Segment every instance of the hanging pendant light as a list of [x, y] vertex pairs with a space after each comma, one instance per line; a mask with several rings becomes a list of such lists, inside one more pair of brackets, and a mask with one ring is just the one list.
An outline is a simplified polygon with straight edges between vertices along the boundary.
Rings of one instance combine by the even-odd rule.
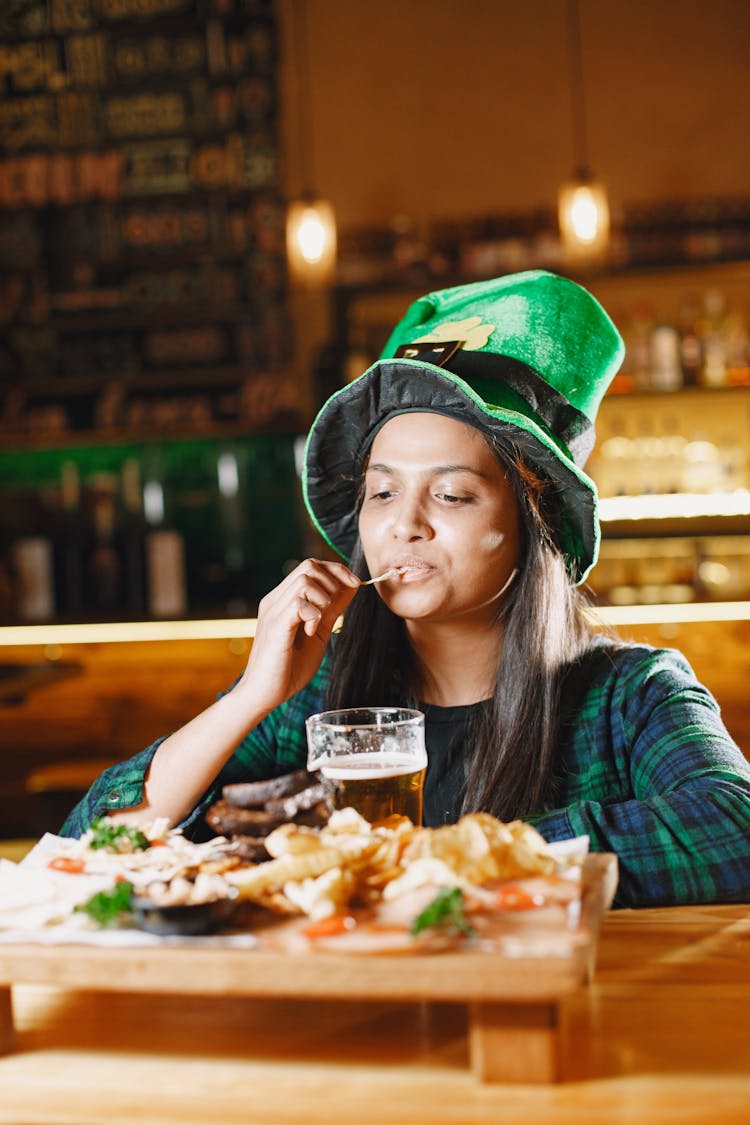
[[290, 274], [293, 280], [304, 285], [322, 284], [330, 280], [334, 272], [336, 253], [336, 229], [333, 208], [328, 201], [315, 198], [310, 194], [304, 198], [290, 202], [287, 209], [286, 232], [287, 255]]
[[332, 204], [318, 196], [311, 186], [312, 180], [311, 167], [312, 131], [307, 22], [306, 17], [306, 0], [299, 0], [289, 8], [296, 14], [294, 25], [295, 34], [294, 69], [296, 77], [297, 108], [296, 125], [299, 139], [300, 169], [303, 187], [299, 198], [289, 202], [287, 209], [286, 234], [287, 261], [292, 282], [300, 286], [314, 288], [327, 284], [333, 277], [336, 259], [336, 225]]
[[581, 33], [578, 0], [568, 0], [568, 46], [570, 77], [571, 118], [575, 168], [573, 176], [562, 184], [558, 198], [559, 225], [565, 255], [573, 262], [586, 262], [600, 259], [605, 256], [609, 243], [610, 219], [606, 189], [593, 175], [588, 167], [585, 100], [581, 51]]
[[606, 250], [609, 239], [609, 210], [606, 188], [585, 169], [580, 169], [573, 178], [563, 183], [559, 193], [559, 223], [564, 245], [568, 252], [585, 256], [599, 256]]

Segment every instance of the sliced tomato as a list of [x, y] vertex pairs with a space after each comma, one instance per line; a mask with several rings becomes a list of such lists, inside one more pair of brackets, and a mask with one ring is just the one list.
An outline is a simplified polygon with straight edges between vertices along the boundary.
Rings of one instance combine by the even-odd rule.
[[302, 928], [301, 933], [307, 938], [311, 940], [318, 938], [336, 936], [350, 931], [356, 927], [357, 923], [355, 918], [350, 915], [335, 914], [312, 922]]
[[52, 869], [69, 873], [83, 873], [85, 870], [85, 864], [84, 859], [67, 856], [57, 856], [50, 860], [47, 866]]
[[493, 888], [493, 908], [508, 910], [527, 910], [536, 908], [544, 905], [544, 897], [540, 895], [534, 895], [513, 884]]

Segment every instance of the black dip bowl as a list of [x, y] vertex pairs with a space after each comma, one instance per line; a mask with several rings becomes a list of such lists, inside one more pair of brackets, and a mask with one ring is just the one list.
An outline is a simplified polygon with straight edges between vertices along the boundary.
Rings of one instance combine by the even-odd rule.
[[237, 891], [228, 896], [203, 903], [188, 905], [161, 905], [144, 896], [133, 894], [131, 901], [131, 910], [135, 924], [140, 929], [159, 936], [196, 936], [214, 933], [230, 922], [239, 905]]

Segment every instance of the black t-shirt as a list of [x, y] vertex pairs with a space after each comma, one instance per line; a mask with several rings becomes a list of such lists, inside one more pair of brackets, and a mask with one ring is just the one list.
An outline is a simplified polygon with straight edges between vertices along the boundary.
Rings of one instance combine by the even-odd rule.
[[445, 707], [421, 703], [417, 705], [425, 716], [425, 729], [428, 763], [424, 791], [423, 824], [428, 827], [438, 827], [459, 820], [465, 788], [465, 764], [471, 732], [487, 703], [480, 702], [472, 705]]

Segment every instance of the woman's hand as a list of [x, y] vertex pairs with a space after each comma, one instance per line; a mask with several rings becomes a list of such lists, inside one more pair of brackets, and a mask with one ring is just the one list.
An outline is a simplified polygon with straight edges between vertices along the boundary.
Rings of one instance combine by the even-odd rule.
[[306, 560], [260, 602], [256, 634], [247, 667], [237, 685], [164, 741], [157, 750], [145, 780], [144, 800], [116, 817], [147, 824], [156, 817], [166, 817], [172, 826], [186, 817], [246, 736], [269, 712], [301, 688], [313, 677], [323, 658], [335, 621], [350, 603], [361, 582], [343, 563]]
[[256, 632], [247, 667], [236, 690], [252, 693], [254, 705], [267, 713], [301, 689], [312, 677], [320, 666], [335, 622], [349, 605], [361, 582], [343, 563], [308, 559], [303, 562], [260, 601]]

